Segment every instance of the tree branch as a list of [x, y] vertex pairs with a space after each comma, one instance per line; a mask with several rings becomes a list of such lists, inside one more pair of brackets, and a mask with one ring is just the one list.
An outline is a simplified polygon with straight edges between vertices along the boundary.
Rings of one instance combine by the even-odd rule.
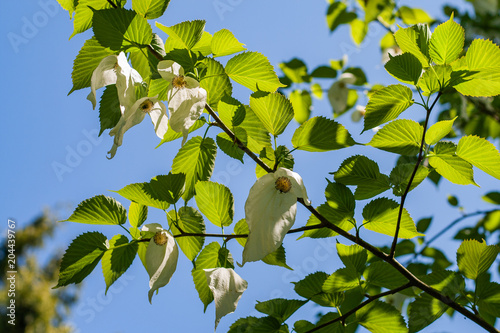
[[[372, 253], [377, 257], [387, 262], [397, 270], [410, 281], [411, 285], [416, 287], [427, 293], [434, 298], [439, 300], [471, 320], [488, 331], [499, 333], [496, 329], [482, 318], [476, 315], [452, 300], [448, 297], [424, 283], [415, 276], [393, 257], [391, 257], [371, 244], [351, 234], [331, 223], [313, 207], [306, 204], [300, 197], [296, 200], [300, 203], [316, 217], [320, 220], [320, 224], [312, 226], [308, 226], [296, 229], [301, 231], [306, 230], [317, 229], [325, 227], [330, 229], [347, 239], [363, 247]], [[261, 159], [245, 146], [223, 122], [207, 103], [204, 107], [219, 125], [219, 126], [238, 146], [243, 151], [268, 173], [274, 172]], [[147, 48], [159, 59], [164, 60], [151, 46]], [[429, 114], [441, 95], [441, 91], [430, 108], [429, 107]], [[408, 193], [414, 174], [408, 185], [407, 191]], [[235, 235], [226, 235], [224, 236], [234, 238]], [[417, 163], [414, 173], [416, 173], [419, 163]], [[425, 133], [425, 127], [424, 129], [423, 143]], [[400, 217], [397, 224], [400, 225]], [[421, 152], [424, 146], [421, 145]]]
[[425, 143], [425, 136], [431, 112], [434, 107], [439, 99], [442, 93], [440, 91], [430, 108], [426, 110], [426, 116], [423, 128], [423, 132], [418, 156], [417, 161], [406, 188], [401, 198], [396, 227], [395, 233], [392, 244], [389, 256], [390, 258], [394, 258], [395, 254], [398, 237], [400, 227], [401, 223], [402, 215], [406, 198], [409, 192], [413, 181], [419, 167], [423, 159], [423, 150]]
[[332, 324], [336, 322], [341, 321], [343, 324], [347, 318], [372, 302], [382, 297], [389, 295], [394, 294], [410, 287], [412, 287], [412, 283], [410, 282], [402, 286], [382, 293], [372, 296], [368, 296], [368, 299], [352, 309], [341, 316], [334, 319], [325, 323], [305, 332], [306, 333], [310, 333], [315, 332]]
[[107, 0], [108, 3], [115, 9], [119, 8], [118, 7], [112, 0]]

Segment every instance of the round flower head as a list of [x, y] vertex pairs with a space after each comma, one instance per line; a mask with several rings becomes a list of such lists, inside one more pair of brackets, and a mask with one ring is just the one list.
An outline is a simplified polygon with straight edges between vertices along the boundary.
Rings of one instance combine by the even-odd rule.
[[178, 248], [173, 236], [168, 231], [163, 229], [160, 224], [153, 223], [142, 226], [142, 231], [150, 231], [155, 232], [148, 245], [146, 253], [146, 268], [150, 278], [149, 285], [150, 289], [148, 294], [150, 304], [154, 292], [161, 287], [165, 286], [170, 280], [174, 272], [175, 272], [178, 258]]
[[259, 178], [251, 188], [245, 206], [245, 216], [249, 229], [249, 235], [243, 251], [243, 264], [250, 261], [257, 261], [262, 259], [279, 248], [286, 234], [290, 229], [294, 223], [296, 214], [296, 204], [297, 198], [302, 198], [306, 204], [310, 204], [302, 179], [298, 174], [290, 170], [283, 168], [279, 168], [276, 172], [267, 174]]
[[349, 73], [343, 73], [340, 78], [340, 79], [333, 83], [328, 92], [328, 98], [335, 114], [341, 113], [346, 110], [348, 97], [349, 90], [346, 84], [353, 84], [356, 82], [356, 78], [353, 74]]
[[112, 159], [116, 153], [117, 149], [122, 143], [124, 133], [132, 127], [142, 122], [147, 113], [150, 115], [156, 133], [159, 138], [163, 138], [168, 128], [168, 119], [166, 115], [166, 106], [155, 97], [144, 97], [136, 100], [132, 106], [125, 108], [125, 112], [124, 112], [115, 126], [110, 132], [110, 136], [114, 136], [114, 142], [112, 148], [108, 153]]
[[208, 285], [213, 294], [216, 308], [216, 312], [215, 329], [216, 329], [221, 318], [226, 315], [235, 311], [239, 300], [241, 297], [243, 292], [247, 289], [248, 283], [243, 279], [231, 268], [214, 268], [210, 269], [204, 269]]
[[200, 87], [199, 82], [193, 78], [186, 76], [183, 68], [178, 64], [170, 60], [166, 60], [158, 62], [158, 71], [162, 77], [171, 83], [167, 89], [168, 106], [169, 114], [169, 125], [174, 131], [183, 133], [183, 145], [186, 141], [189, 129], [200, 116], [205, 106], [207, 97], [207, 93], [204, 89]]

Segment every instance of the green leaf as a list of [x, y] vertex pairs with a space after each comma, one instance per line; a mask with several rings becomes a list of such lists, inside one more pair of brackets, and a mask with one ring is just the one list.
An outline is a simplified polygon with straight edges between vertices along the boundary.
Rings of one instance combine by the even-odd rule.
[[113, 198], [102, 195], [98, 195], [81, 202], [70, 217], [66, 220], [60, 221], [63, 222], [68, 221], [73, 222], [90, 224], [111, 225], [118, 225], [126, 223], [127, 214], [126, 209], [117, 201]]
[[465, 277], [475, 280], [483, 273], [486, 272], [495, 260], [500, 250], [498, 246], [492, 245], [487, 246], [485, 242], [479, 242], [475, 240], [464, 240], [457, 251], [457, 263], [459, 269]]
[[363, 131], [367, 130], [387, 122], [396, 118], [414, 103], [412, 99], [412, 90], [402, 85], [390, 85], [375, 92], [371, 97], [366, 107], [366, 112], [364, 120], [364, 127]]
[[103, 274], [106, 284], [106, 293], [111, 285], [129, 268], [136, 256], [138, 249], [138, 243], [134, 242], [130, 243], [125, 235], [116, 235], [111, 239], [109, 241], [109, 245], [108, 249], [104, 254], [101, 261]]
[[62, 259], [60, 266], [58, 283], [54, 288], [65, 286], [72, 283], [79, 283], [87, 276], [91, 273], [107, 249], [106, 244], [107, 239], [104, 235], [98, 232], [87, 232], [74, 239], [66, 251]]
[[362, 68], [358, 67], [349, 67], [344, 70], [343, 73], [350, 73], [352, 74], [356, 77], [356, 81], [352, 84], [358, 86], [362, 86], [366, 84], [367, 83], [367, 79], [365, 74]]
[[413, 54], [421, 63], [424, 68], [429, 67], [428, 42], [430, 38], [430, 31], [428, 31], [428, 26], [426, 29], [422, 29], [427, 26], [425, 25], [423, 26], [415, 26], [407, 28], [401, 28], [397, 30], [394, 36], [398, 45], [403, 52], [407, 52]]
[[440, 269], [435, 269], [429, 274], [423, 275], [419, 277], [423, 282], [435, 289], [442, 292], [447, 296], [451, 298], [455, 298], [457, 294], [463, 293], [465, 290], [465, 283], [463, 277], [458, 273], [453, 271], [449, 271]]
[[348, 290], [353, 289], [359, 286], [360, 284], [359, 276], [355, 270], [347, 268], [340, 268], [327, 278], [324, 283], [322, 287], [323, 292], [327, 293], [331, 293], [342, 292]]
[[120, 50], [139, 45], [146, 46], [151, 43], [153, 37], [151, 27], [145, 18], [138, 15], [134, 11], [120, 8], [95, 11], [93, 18], [93, 30], [96, 38], [100, 44], [113, 50]]
[[495, 44], [488, 40], [475, 39], [471, 44], [466, 54], [465, 58], [466, 68], [458, 68], [452, 74], [453, 85], [461, 94], [469, 96], [495, 96], [500, 94], [500, 48]]
[[170, 0], [132, 0], [132, 9], [138, 13], [145, 18], [150, 19], [155, 19], [161, 17], [167, 8], [169, 4]]
[[275, 136], [281, 135], [288, 124], [292, 120], [294, 113], [293, 108], [290, 102], [286, 97], [279, 93], [268, 93], [259, 91], [254, 93], [250, 97], [250, 106], [264, 126], [267, 130], [269, 132]]
[[170, 37], [166, 40], [172, 40], [175, 44], [180, 46], [180, 48], [184, 48], [190, 50], [198, 43], [202, 37], [204, 31], [205, 25], [205, 20], [195, 20], [193, 21], [185, 21], [170, 27], [164, 26], [163, 24], [156, 22], [156, 27], [157, 27], [168, 35]]
[[314, 152], [321, 152], [339, 149], [352, 146], [357, 143], [352, 138], [349, 132], [344, 127], [344, 126], [332, 120], [319, 116], [321, 117], [313, 117], [300, 126], [295, 132], [292, 139], [292, 143], [297, 149]]
[[434, 151], [428, 159], [429, 163], [439, 174], [453, 183], [463, 185], [468, 185], [470, 184], [477, 185], [474, 180], [473, 175], [472, 165], [460, 157], [454, 154], [454, 151], [447, 150], [455, 147], [453, 143], [443, 142], [438, 142], [435, 147]]
[[165, 210], [172, 204], [176, 203], [184, 192], [185, 186], [184, 188], [185, 177], [183, 173], [175, 174], [170, 173], [167, 175], [160, 175], [152, 178], [150, 182], [144, 183], [136, 183], [128, 185], [120, 190], [116, 192], [126, 198], [137, 203]]
[[246, 50], [243, 44], [238, 41], [234, 36], [231, 31], [226, 29], [222, 29], [214, 34], [212, 39], [211, 46], [212, 52], [214, 57], [217, 57], [229, 55], [240, 52]]
[[[183, 135], [182, 132], [176, 132], [171, 129], [168, 125], [168, 129], [163, 138], [156, 148], [167, 142], [170, 142], [180, 138], [184, 136]], [[206, 121], [204, 117], [199, 118], [201, 119], [196, 120], [194, 124], [189, 128], [188, 133], [191, 133], [199, 129], [205, 125]], [[161, 79], [164, 81], [166, 80]]]
[[[74, 19], [73, 23], [74, 25], [74, 30], [70, 38], [70, 39], [77, 34], [85, 31], [92, 27], [92, 24], [94, 12], [95, 11], [112, 8], [112, 6], [109, 2], [100, 0], [78, 0], [78, 4], [76, 7]], [[119, 7], [122, 8], [127, 0], [118, 0], [113, 2]]]
[[362, 247], [356, 244], [349, 246], [337, 243], [337, 253], [341, 260], [348, 269], [353, 270], [361, 274], [364, 270], [367, 259], [367, 251]]
[[[289, 154], [289, 150], [284, 146], [279, 146], [275, 152], [270, 146], [264, 148], [261, 152], [259, 156], [262, 161], [272, 169], [273, 169], [275, 165], [277, 160], [279, 161], [277, 167], [282, 167], [293, 171], [294, 161], [293, 155]], [[257, 179], [264, 175], [268, 173], [267, 171], [263, 169], [260, 165], [256, 165], [256, 173]]]
[[490, 192], [483, 196], [482, 197], [483, 200], [489, 203], [497, 205], [500, 205], [500, 192], [494, 191], [495, 192]]
[[[364, 222], [363, 220], [363, 225], [366, 229], [393, 237], [394, 237], [395, 233], [399, 210], [400, 208], [398, 203], [394, 200], [383, 197], [373, 200], [364, 207], [363, 212]], [[405, 208], [402, 213], [398, 238], [410, 239], [417, 236], [422, 236], [424, 235], [416, 231], [416, 227], [412, 219]]]
[[358, 16], [353, 12], [347, 12], [347, 6], [345, 3], [338, 1], [333, 1], [328, 8], [326, 18], [328, 27], [332, 33], [339, 25], [348, 23], [355, 19]]
[[[318, 78], [336, 78], [337, 76], [337, 70], [331, 67], [327, 66], [318, 66], [318, 67], [314, 69], [310, 75], [311, 77]], [[313, 89], [312, 86], [311, 89]]]
[[101, 98], [100, 103], [99, 110], [100, 128], [99, 137], [105, 129], [110, 129], [115, 127], [119, 120], [122, 115], [120, 106], [119, 102], [117, 89], [115, 84], [106, 86]]
[[260, 90], [261, 91], [274, 92], [277, 88], [286, 86], [281, 84], [273, 68], [273, 67], [265, 56], [257, 52], [245, 52], [230, 59], [227, 63], [225, 70], [228, 76], [238, 83], [254, 91]]
[[72, 78], [73, 86], [68, 95], [75, 91], [83, 88], [90, 87], [92, 74], [104, 57], [114, 54], [111, 50], [100, 45], [98, 41], [93, 37], [87, 40], [79, 52], [74, 61], [73, 65]]
[[391, 265], [385, 262], [379, 261], [371, 263], [368, 267], [367, 266], [363, 274], [367, 284], [385, 288], [391, 290], [402, 286], [409, 282], [406, 278]]
[[220, 117], [224, 124], [230, 128], [241, 124], [245, 118], [246, 112], [244, 105], [236, 99], [228, 95], [224, 95], [220, 100], [217, 106], [217, 109]]
[[322, 290], [322, 286], [328, 277], [329, 275], [323, 272], [316, 272], [306, 276], [305, 278], [298, 282], [291, 282], [295, 285], [294, 289], [297, 294], [314, 302], [321, 306], [330, 307], [334, 307], [338, 306], [342, 303], [343, 299], [343, 293], [327, 293]]
[[[224, 132], [222, 132], [217, 135], [216, 140], [217, 144], [221, 150], [229, 156], [238, 160], [244, 163], [243, 158], [245, 154], [243, 150], [240, 149], [238, 145], [234, 140], [230, 138], [228, 134]], [[233, 132], [238, 139], [246, 146], [247, 144], [247, 135], [245, 130], [241, 127], [233, 127]]]
[[[179, 227], [184, 233], [205, 234], [205, 224], [202, 216], [200, 212], [194, 208], [186, 206], [180, 208], [177, 214], [173, 210], [168, 212], [167, 215], [169, 226], [173, 235], [175, 236], [181, 234]], [[202, 248], [206, 237], [187, 236], [189, 237], [177, 237], [176, 240], [182, 251], [190, 261], [194, 260]]]
[[[415, 165], [411, 163], [400, 163], [392, 170], [390, 176], [390, 180], [393, 186], [393, 194], [397, 196], [402, 196], [407, 188], [408, 184], [415, 167]], [[430, 171], [429, 169], [421, 165], [418, 168], [411, 185], [409, 191], [413, 190], [416, 187], [427, 177]]]
[[285, 324], [282, 325], [278, 320], [272, 317], [268, 316], [259, 318], [251, 317], [241, 318], [231, 325], [230, 329], [227, 333], [289, 333], [288, 326]]
[[[348, 213], [343, 211], [339, 209], [332, 208], [327, 202], [317, 207], [318, 212], [324, 217], [332, 224], [336, 226], [345, 231], [350, 231], [355, 225], [355, 221], [353, 217], [353, 213]], [[299, 239], [304, 237], [317, 238], [322, 238], [333, 237], [339, 234], [328, 228], [322, 228], [320, 229], [316, 229], [308, 230], [304, 231], [304, 233]], [[318, 225], [321, 223], [316, 216], [315, 217], [312, 213], [307, 222], [306, 226]], [[352, 192], [350, 195], [352, 196]]]
[[365, 38], [368, 31], [368, 24], [361, 20], [356, 18], [349, 23], [350, 25], [351, 37], [355, 43], [355, 44], [359, 46], [363, 41]]
[[402, 155], [413, 156], [419, 153], [423, 132], [423, 127], [413, 120], [403, 119], [398, 119], [388, 124], [378, 131], [376, 133], [367, 145], [386, 151]]
[[207, 103], [211, 106], [216, 107], [221, 99], [226, 95], [229, 96], [232, 94], [232, 86], [228, 76], [225, 73], [224, 68], [219, 62], [215, 60], [210, 58], [203, 59], [203, 64], [207, 66], [207, 69], [205, 75], [200, 82], [200, 87], [204, 88], [207, 92]]
[[421, 9], [417, 8], [411, 8], [407, 6], [403, 6], [399, 7], [398, 13], [405, 24], [410, 25], [412, 25], [420, 23], [432, 23], [434, 20], [427, 12]]
[[128, 215], [129, 223], [134, 227], [138, 228], [146, 221], [148, 213], [148, 206], [134, 202], [131, 202], [130, 206], [129, 207]]
[[204, 31], [201, 38], [195, 45], [191, 50], [196, 53], [200, 53], [204, 56], [209, 56], [212, 52], [211, 45], [213, 36], [209, 33], [205, 31]]
[[[168, 100], [167, 93], [170, 82], [162, 78], [158, 78], [160, 79], [153, 79], [150, 81], [148, 95], [149, 97], [153, 97], [158, 96], [158, 99], [163, 100]], [[182, 133], [180, 133], [180, 136], [182, 136]]]
[[246, 130], [247, 136], [247, 147], [253, 152], [259, 154], [264, 147], [271, 146], [271, 141], [269, 133], [265, 128], [262, 123], [251, 108], [245, 105], [245, 117], [243, 121], [240, 126]]
[[429, 47], [429, 55], [436, 64], [443, 65], [449, 64], [458, 59], [463, 49], [465, 37], [464, 29], [457, 23], [453, 21], [453, 14], [449, 20], [436, 27], [430, 40]]
[[432, 258], [434, 261], [430, 267], [434, 270], [443, 270], [447, 268], [453, 264], [446, 258], [446, 257], [443, 252], [435, 248], [430, 247], [426, 247], [422, 252], [421, 255], [425, 257]]
[[428, 294], [424, 294], [421, 296], [416, 298], [409, 306], [409, 333], [417, 332], [421, 330], [429, 325], [440, 317], [445, 313], [449, 306], [439, 300], [434, 298]]
[[310, 93], [306, 90], [295, 90], [290, 94], [289, 99], [293, 107], [294, 113], [294, 118], [297, 122], [301, 124], [308, 120], [310, 116], [312, 108], [312, 99]]
[[70, 16], [70, 19], [72, 19], [73, 15], [78, 4], [78, 0], [57, 0], [57, 1], [61, 6], [64, 10], [68, 11]]
[[476, 283], [477, 287], [476, 288], [479, 309], [484, 311], [496, 317], [500, 317], [500, 284], [486, 280], [487, 276], [483, 275]]
[[390, 59], [385, 65], [385, 69], [395, 78], [404, 83], [411, 84], [416, 84], [418, 81], [422, 72], [422, 65], [416, 56], [410, 53], [405, 53], [393, 57], [389, 55]]
[[461, 138], [458, 144], [456, 154], [461, 158], [494, 177], [500, 180], [500, 154], [494, 145], [485, 139], [477, 136], [469, 135]]
[[203, 138], [199, 136], [190, 139], [179, 151], [175, 157], [172, 164], [172, 173], [184, 173], [186, 176], [186, 182], [185, 191], [182, 197], [187, 202], [194, 194], [194, 187], [197, 181], [209, 180], [213, 171], [217, 149], [214, 141], [210, 138]]
[[377, 163], [361, 155], [355, 155], [343, 161], [340, 167], [334, 174], [335, 181], [346, 185], [358, 185], [354, 196], [356, 200], [361, 200], [370, 198], [385, 191], [391, 187], [387, 176], [380, 173]]
[[228, 268], [234, 268], [232, 256], [227, 249], [221, 248], [220, 244], [216, 242], [212, 242], [204, 247], [195, 262], [195, 267], [192, 271], [193, 280], [200, 299], [204, 305], [204, 310], [205, 312], [207, 307], [214, 299], [213, 294], [208, 285], [204, 269], [223, 267]]
[[257, 305], [255, 307], [256, 310], [260, 312], [268, 315], [277, 319], [281, 323], [285, 322], [288, 318], [308, 301], [297, 300], [291, 299], [293, 300], [279, 298], [261, 302], [257, 301]]
[[389, 332], [394, 333], [398, 332], [405, 333], [408, 331], [404, 319], [399, 311], [391, 305], [382, 301], [377, 300], [360, 309], [356, 313], [356, 319], [360, 325], [364, 327], [372, 333], [384, 333]]
[[426, 70], [423, 74], [418, 83], [418, 87], [422, 89], [425, 95], [430, 95], [437, 92], [442, 91], [450, 84], [452, 70], [451, 66], [447, 65], [433, 65]]
[[284, 62], [279, 64], [280, 68], [287, 78], [289, 78], [292, 82], [297, 83], [310, 82], [311, 79], [307, 72], [308, 72], [307, 65], [301, 60], [296, 58], [292, 58], [289, 62]]
[[195, 199], [198, 207], [203, 214], [214, 224], [219, 227], [222, 227], [231, 225], [233, 221], [234, 211], [234, 200], [231, 191], [224, 185], [208, 181], [198, 181], [195, 186]]
[[311, 92], [315, 98], [320, 99], [322, 99], [323, 95], [323, 91], [321, 85], [320, 85], [317, 83], [311, 85]]
[[453, 125], [454, 122], [458, 116], [450, 120], [446, 120], [440, 121], [431, 126], [427, 131], [425, 137], [425, 142], [429, 145], [434, 145], [451, 132]]

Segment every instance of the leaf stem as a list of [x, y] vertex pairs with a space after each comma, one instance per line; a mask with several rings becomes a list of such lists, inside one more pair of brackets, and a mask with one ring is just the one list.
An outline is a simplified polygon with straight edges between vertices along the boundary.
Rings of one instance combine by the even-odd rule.
[[115, 9], [119, 8], [118, 7], [112, 0], [107, 0], [108, 3]]
[[396, 247], [399, 233], [404, 206], [405, 201], [410, 189], [418, 169], [421, 163], [424, 158], [423, 151], [425, 144], [425, 136], [427, 129], [431, 112], [434, 107], [439, 99], [442, 93], [439, 92], [431, 107], [426, 109], [426, 115], [421, 142], [419, 150], [418, 158], [412, 173], [405, 190], [401, 198], [396, 227], [395, 233], [390, 251], [389, 258], [393, 259], [395, 255]]

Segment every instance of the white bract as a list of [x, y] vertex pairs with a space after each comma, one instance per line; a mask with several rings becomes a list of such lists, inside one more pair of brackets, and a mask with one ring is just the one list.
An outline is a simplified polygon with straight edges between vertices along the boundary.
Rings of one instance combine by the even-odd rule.
[[169, 124], [172, 129], [177, 132], [182, 132], [183, 136], [183, 140], [182, 144], [184, 144], [188, 135], [189, 129], [200, 116], [205, 106], [207, 97], [207, 93], [205, 89], [201, 88], [199, 82], [193, 78], [186, 76], [184, 70], [179, 64], [169, 60], [163, 60], [158, 63], [158, 71], [162, 78], [170, 82], [167, 92], [169, 116]]
[[227, 268], [214, 268], [210, 269], [204, 269], [206, 276], [208, 285], [213, 294], [216, 308], [216, 312], [215, 329], [216, 329], [219, 322], [222, 317], [236, 310], [237, 304], [242, 295], [243, 292], [247, 289], [248, 283], [237, 274], [233, 269]]
[[142, 226], [142, 231], [149, 231], [155, 233], [149, 242], [146, 254], [146, 268], [150, 278], [149, 285], [150, 289], [148, 294], [150, 304], [154, 292], [161, 287], [165, 286], [170, 280], [174, 272], [175, 272], [178, 258], [178, 247], [172, 235], [168, 231], [163, 229], [161, 225], [156, 223], [153, 223]]
[[135, 91], [134, 87], [135, 83], [142, 83], [142, 77], [137, 71], [130, 66], [124, 53], [121, 51], [119, 55], [110, 55], [101, 60], [97, 68], [93, 72], [91, 79], [91, 92], [86, 98], [91, 101], [94, 109], [96, 106], [96, 90], [108, 85], [115, 84], [118, 92], [118, 96], [121, 107], [135, 102]]
[[344, 73], [339, 77], [341, 78], [331, 85], [328, 91], [328, 98], [331, 105], [333, 109], [334, 113], [341, 113], [346, 110], [348, 97], [349, 89], [346, 84], [353, 84], [356, 82], [356, 78], [353, 74], [349, 73]]
[[166, 113], [166, 107], [155, 97], [144, 97], [137, 99], [136, 90], [143, 82], [141, 75], [134, 69], [129, 64], [124, 53], [122, 52], [118, 55], [111, 55], [104, 58], [93, 72], [91, 80], [91, 92], [87, 97], [92, 103], [95, 110], [96, 100], [95, 94], [96, 90], [105, 86], [112, 84], [116, 84], [117, 93], [121, 114], [122, 114], [118, 122], [110, 132], [110, 136], [114, 136], [114, 142], [112, 147], [108, 154], [110, 154], [110, 159], [114, 157], [117, 149], [122, 143], [124, 133], [132, 127], [140, 123], [144, 118], [146, 113], [150, 114], [157, 136], [162, 139], [168, 128], [168, 119]]
[[108, 153], [112, 159], [116, 153], [117, 148], [122, 144], [123, 136], [126, 131], [132, 127], [142, 122], [146, 114], [149, 114], [155, 129], [157, 136], [162, 139], [167, 131], [168, 127], [168, 119], [166, 113], [166, 106], [155, 97], [144, 97], [137, 100], [130, 106], [126, 106], [118, 122], [108, 135], [114, 136], [114, 142], [112, 148]]
[[247, 262], [260, 260], [277, 249], [279, 248], [286, 234], [290, 229], [294, 223], [296, 215], [296, 206], [297, 198], [302, 198], [307, 205], [310, 205], [305, 187], [301, 177], [296, 173], [290, 170], [283, 168], [279, 168], [276, 172], [267, 174], [259, 178], [250, 190], [245, 206], [245, 217], [249, 228], [249, 232], [243, 253], [243, 261], [242, 265]]

